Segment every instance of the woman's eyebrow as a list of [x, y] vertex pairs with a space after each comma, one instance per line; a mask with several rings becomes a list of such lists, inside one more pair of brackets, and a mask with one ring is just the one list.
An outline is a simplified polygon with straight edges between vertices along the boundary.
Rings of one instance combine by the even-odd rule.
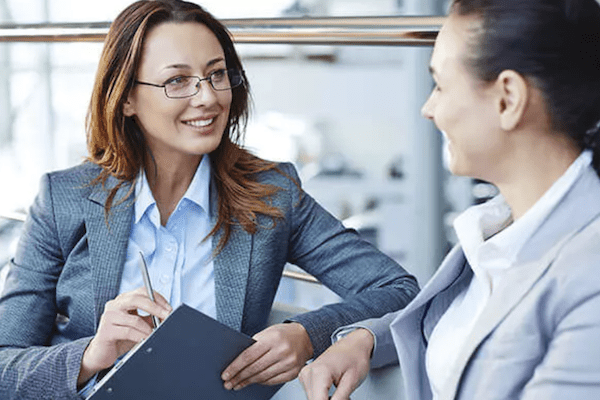
[[[192, 69], [191, 65], [178, 63], [176, 64], [169, 65], [163, 68], [164, 70], [171, 69]], [[225, 60], [223, 57], [219, 57], [209, 61], [206, 65], [206, 67], [209, 67], [214, 65], [220, 62], [225, 62]]]
[[225, 62], [225, 61], [224, 57], [218, 57], [208, 62], [206, 66], [209, 67], [214, 65], [220, 62]]

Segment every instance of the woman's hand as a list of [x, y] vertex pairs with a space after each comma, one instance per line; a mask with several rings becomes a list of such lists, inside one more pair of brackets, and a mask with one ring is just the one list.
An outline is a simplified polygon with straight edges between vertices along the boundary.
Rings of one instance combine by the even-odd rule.
[[83, 355], [80, 372], [78, 379], [78, 385], [82, 385], [97, 373], [114, 365], [117, 359], [130, 350], [138, 343], [151, 334], [153, 328], [150, 315], [143, 317], [137, 314], [138, 309], [164, 320], [172, 310], [165, 298], [158, 293], [154, 291], [155, 303], [149, 298], [145, 288], [141, 287], [133, 291], [121, 294], [114, 299], [106, 303], [104, 312], [101, 317], [97, 333], [90, 342]]
[[374, 339], [372, 333], [365, 329], [357, 329], [335, 343], [314, 361], [303, 368], [299, 375], [299, 379], [309, 400], [325, 400], [329, 399], [328, 393], [332, 385], [337, 386], [331, 400], [347, 400], [352, 392], [360, 385], [367, 375], [370, 367], [370, 359], [374, 344]]
[[224, 387], [229, 390], [231, 389], [238, 390], [252, 383], [258, 383], [272, 385], [283, 383], [296, 378], [299, 372], [313, 355], [313, 347], [307, 332], [301, 324], [293, 322], [273, 325], [253, 336], [256, 342], [240, 354], [223, 372], [221, 377], [224, 381]]

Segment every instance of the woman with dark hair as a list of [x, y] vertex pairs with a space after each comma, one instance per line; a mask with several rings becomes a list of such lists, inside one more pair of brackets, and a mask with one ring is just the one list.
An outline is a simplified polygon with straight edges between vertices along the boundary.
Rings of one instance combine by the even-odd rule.
[[451, 251], [426, 286], [404, 310], [344, 328], [345, 336], [299, 373], [309, 400], [325, 400], [331, 383], [338, 385], [332, 400], [346, 399], [370, 369], [399, 361], [407, 400], [484, 399], [600, 399], [600, 126], [600, 5], [594, 0], [455, 0], [435, 42], [430, 67], [436, 86], [421, 111], [425, 117], [432, 120], [448, 139], [449, 167], [454, 174], [469, 176], [496, 184], [501, 194], [484, 204], [470, 207], [454, 221], [460, 244]]
[[[251, 383], [277, 384], [293, 379], [307, 360], [323, 352], [337, 327], [404, 307], [418, 290], [414, 277], [344, 226], [302, 191], [296, 171], [290, 164], [277, 164], [257, 158], [242, 147], [240, 141], [248, 114], [249, 86], [229, 34], [223, 25], [196, 4], [175, 0], [134, 2], [116, 18], [107, 35], [94, 86], [87, 123], [89, 159], [79, 166], [45, 175], [27, 221], [0, 300], [0, 398], [79, 398], [125, 353], [153, 331], [150, 316], [141, 316], [138, 309], [163, 320], [174, 307], [184, 302], [234, 329], [253, 335], [257, 342], [241, 354], [223, 373], [224, 387], [237, 390]], [[286, 261], [300, 266], [346, 300], [292, 318], [290, 322], [265, 327]], [[155, 304], [146, 296], [137, 264], [144, 256], [157, 293]]]

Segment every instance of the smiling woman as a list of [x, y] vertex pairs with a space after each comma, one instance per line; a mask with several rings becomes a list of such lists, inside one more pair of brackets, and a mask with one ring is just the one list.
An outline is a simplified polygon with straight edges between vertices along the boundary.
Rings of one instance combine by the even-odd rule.
[[[254, 156], [239, 144], [248, 114], [249, 85], [226, 27], [196, 4], [177, 0], [141, 0], [130, 5], [113, 21], [103, 48], [88, 113], [88, 161], [70, 169], [46, 174], [30, 211], [16, 254], [9, 267], [5, 289], [0, 301], [0, 398], [42, 398], [78, 399], [133, 346], [152, 332], [151, 319], [136, 312], [140, 310], [164, 320], [172, 309], [184, 303], [257, 340], [221, 373], [225, 389], [240, 389], [252, 383], [277, 384], [294, 379], [307, 360], [322, 353], [329, 344], [330, 334], [339, 326], [404, 307], [418, 291], [415, 278], [332, 216], [303, 191], [295, 168], [289, 163], [278, 164]], [[290, 321], [266, 327], [283, 269], [288, 262], [298, 265], [345, 300], [293, 317]], [[155, 291], [155, 303], [145, 294], [137, 263], [142, 253]]]
[[[165, 225], [169, 217], [186, 190], [203, 155], [215, 151], [219, 145], [229, 120], [232, 92], [229, 84], [225, 85], [225, 90], [216, 90], [212, 85], [212, 79], [226, 69], [224, 51], [216, 37], [205, 25], [191, 22], [187, 23], [163, 23], [150, 30], [147, 34], [136, 82], [161, 82], [164, 86], [164, 92], [149, 85], [135, 85], [123, 106], [125, 116], [133, 118], [141, 131], [148, 149], [149, 160], [144, 163], [154, 162], [158, 168], [146, 168], [148, 181], [153, 191], [161, 217], [161, 223]], [[189, 76], [209, 77], [210, 81], [195, 80], [197, 85], [182, 98], [180, 94], [181, 79]], [[157, 175], [160, 170], [163, 174], [160, 178], [172, 180], [164, 189], [157, 186], [161, 181]], [[200, 43], [204, 51], [197, 51]]]

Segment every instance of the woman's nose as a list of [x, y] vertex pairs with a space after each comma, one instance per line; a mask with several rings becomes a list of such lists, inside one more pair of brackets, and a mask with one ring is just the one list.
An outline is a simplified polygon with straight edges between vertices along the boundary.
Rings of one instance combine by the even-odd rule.
[[421, 113], [423, 117], [432, 120], [433, 118], [433, 110], [432, 99], [432, 95], [430, 95], [430, 96], [423, 105], [421, 109]]
[[191, 96], [190, 101], [193, 106], [198, 106], [214, 104], [217, 100], [217, 94], [209, 82], [205, 80], [198, 83], [199, 87], [198, 86], [199, 91], [195, 95]]

